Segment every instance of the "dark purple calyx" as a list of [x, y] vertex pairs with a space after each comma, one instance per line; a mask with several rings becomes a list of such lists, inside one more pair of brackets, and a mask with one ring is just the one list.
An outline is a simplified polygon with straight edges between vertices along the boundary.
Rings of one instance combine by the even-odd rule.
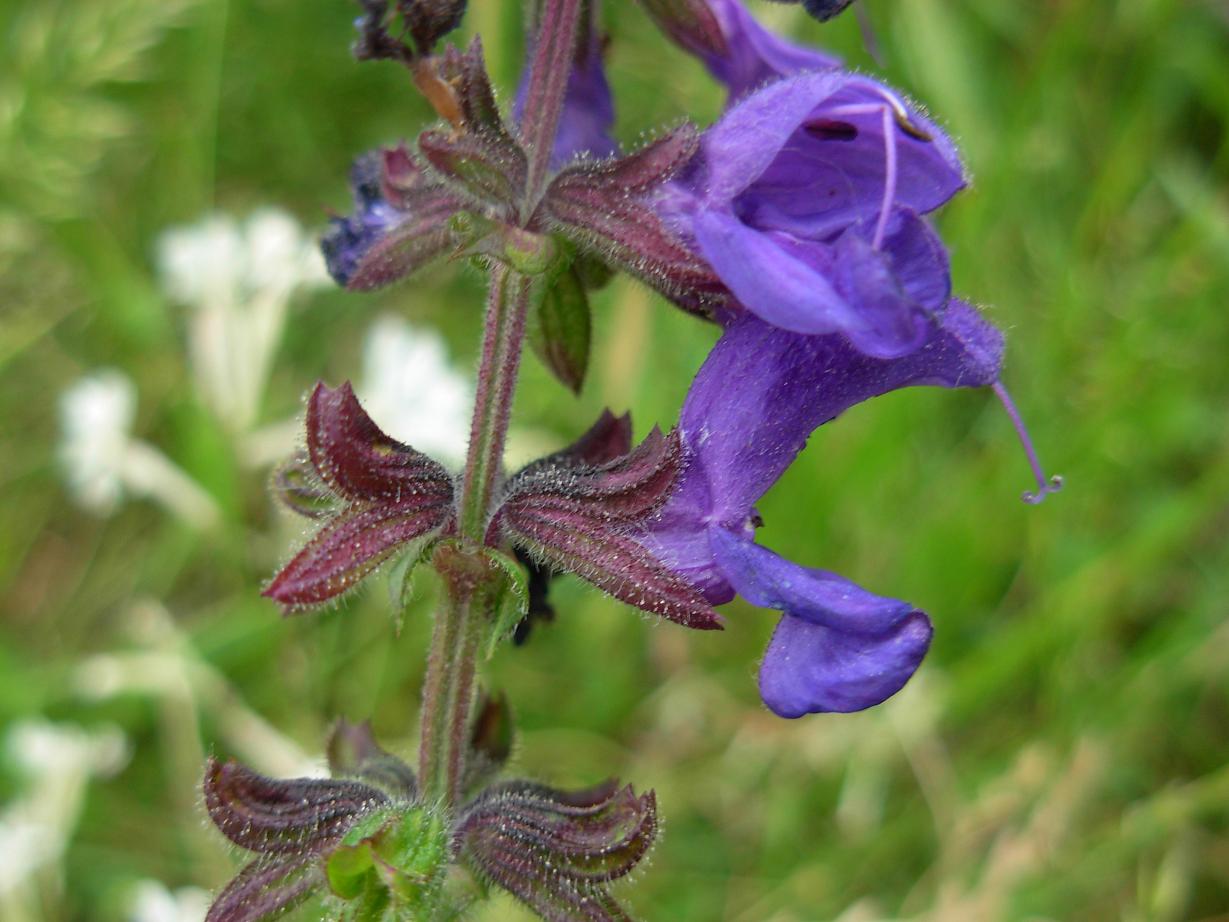
[[565, 792], [530, 782], [514, 781], [490, 787], [465, 809], [455, 831], [461, 858], [477, 875], [507, 890], [546, 919], [604, 922], [631, 918], [609, 893], [608, 884], [630, 873], [651, 849], [658, 827], [655, 796], [652, 790], [638, 797], [630, 787], [611, 781], [582, 791]]
[[409, 542], [435, 534], [453, 517], [453, 480], [446, 470], [433, 459], [385, 435], [362, 409], [348, 382], [334, 390], [320, 383], [309, 398], [307, 417], [307, 452], [315, 476], [334, 493], [340, 508], [265, 588], [262, 594], [279, 602], [287, 613], [307, 609], [339, 597]]
[[727, 291], [708, 265], [668, 227], [646, 197], [690, 162], [698, 147], [699, 135], [693, 126], [686, 122], [638, 151], [616, 160], [579, 163], [564, 169], [553, 179], [538, 210], [541, 221], [582, 249], [639, 278], [686, 307], [705, 313], [706, 303], [724, 300]]
[[206, 922], [255, 922], [276, 917], [333, 882], [332, 876], [337, 855], [374, 830], [415, 822], [422, 811], [415, 805], [416, 786], [412, 770], [376, 745], [368, 726], [341, 722], [335, 728], [329, 743], [329, 760], [334, 779], [303, 778], [284, 780], [265, 777], [237, 763], [208, 759], [202, 787], [205, 805], [211, 820], [231, 842], [258, 855], [215, 897]]
[[461, 208], [461, 199], [434, 176], [403, 145], [363, 155], [350, 171], [355, 211], [348, 217], [334, 217], [320, 244], [330, 273], [337, 282], [351, 290], [368, 290], [382, 287], [407, 276], [461, 245], [451, 221]]
[[383, 792], [369, 785], [355, 781], [307, 778], [284, 780], [266, 778], [233, 761], [222, 763], [212, 758], [207, 763], [203, 787], [206, 809], [217, 828], [231, 841], [248, 850], [267, 855], [285, 855], [320, 852], [339, 841], [357, 818], [387, 804], [390, 800]]
[[214, 899], [207, 913], [205, 922], [254, 922], [278, 917], [303, 901], [323, 884], [323, 877], [311, 855], [299, 854], [284, 858], [261, 858], [247, 864]]
[[719, 629], [721, 620], [694, 586], [666, 567], [652, 551], [634, 538], [667, 500], [685, 463], [678, 431], [664, 434], [655, 428], [637, 448], [612, 458], [612, 451], [622, 448], [628, 422], [605, 413], [595, 426], [570, 449], [531, 464], [510, 479], [491, 526], [491, 543], [507, 540], [532, 559], [555, 570], [574, 573], [622, 601], [693, 628]]

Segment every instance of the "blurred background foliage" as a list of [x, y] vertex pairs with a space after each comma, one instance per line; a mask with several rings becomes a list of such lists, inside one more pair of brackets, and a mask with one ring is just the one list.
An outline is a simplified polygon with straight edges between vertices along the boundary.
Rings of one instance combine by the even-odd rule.
[[[930, 610], [938, 631], [928, 662], [900, 697], [871, 713], [780, 721], [761, 709], [753, 677], [774, 618], [742, 606], [717, 637], [650, 623], [569, 579], [554, 588], [560, 619], [487, 664], [487, 682], [510, 693], [520, 728], [516, 769], [567, 785], [615, 774], [658, 791], [667, 825], [651, 867], [622, 892], [647, 920], [1164, 920], [1229, 918], [1229, 425], [1229, 16], [1221, 0], [865, 0], [888, 78], [928, 105], [961, 141], [976, 183], [940, 216], [958, 287], [1009, 331], [1009, 379], [1048, 465], [1066, 476], [1067, 491], [1034, 509], [1016, 500], [1029, 478], [1007, 420], [987, 394], [915, 390], [878, 399], [825, 428], [762, 505], [764, 544]], [[370, 718], [389, 749], [411, 755], [433, 589], [428, 580], [395, 636], [382, 584], [325, 614], [283, 621], [257, 591], [299, 535], [265, 495], [266, 471], [243, 463], [232, 433], [205, 409], [188, 370], [186, 313], [161, 293], [155, 259], [159, 233], [217, 210], [241, 217], [277, 205], [311, 228], [350, 204], [345, 171], [356, 152], [414, 134], [428, 115], [398, 67], [350, 62], [352, 5], [266, 0], [17, 0], [0, 6], [0, 718], [8, 730], [0, 757], [0, 902], [5, 920], [131, 919], [139, 881], [213, 889], [234, 866], [197, 805], [200, 764], [206, 750], [286, 771], [317, 753], [334, 717]], [[596, 298], [594, 361], [579, 401], [527, 360], [516, 412], [521, 452], [545, 451], [571, 439], [605, 406], [632, 410], [638, 432], [670, 422], [715, 333], [622, 279]], [[358, 376], [363, 331], [387, 311], [441, 332], [462, 371], [475, 363], [482, 281], [474, 271], [447, 264], [378, 296], [319, 290], [296, 306], [273, 367], [261, 421], [289, 418], [312, 382]], [[137, 383], [135, 432], [205, 488], [221, 512], [212, 528], [192, 528], [140, 497], [102, 518], [72, 504], [56, 459], [59, 397], [84, 372], [119, 367]], [[685, 114], [711, 121], [722, 100], [697, 64], [670, 49], [633, 3], [606, 4], [621, 141]], [[81, 813], [62, 819], [62, 846], [35, 857], [20, 832], [41, 781], [56, 771], [73, 776]], [[482, 32], [506, 100], [521, 64], [518, 3], [472, 0], [466, 30]], [[819, 27], [795, 8], [756, 3], [762, 19], [876, 72], [853, 16]], [[19, 731], [46, 720], [96, 747], [52, 749], [50, 767], [30, 769]], [[475, 917], [505, 919], [520, 911], [501, 900]]]

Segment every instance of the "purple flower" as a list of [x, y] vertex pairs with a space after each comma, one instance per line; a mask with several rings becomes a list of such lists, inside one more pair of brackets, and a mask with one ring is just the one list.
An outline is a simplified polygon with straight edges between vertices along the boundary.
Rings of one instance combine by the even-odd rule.
[[940, 319], [930, 323], [920, 346], [905, 356], [885, 359], [865, 355], [840, 334], [809, 336], [775, 328], [750, 315], [732, 322], [696, 377], [683, 407], [680, 428], [690, 459], [678, 487], [643, 540], [673, 569], [701, 589], [714, 605], [730, 601], [736, 593], [755, 604], [784, 613], [761, 667], [760, 689], [768, 708], [785, 718], [826, 711], [854, 711], [880, 703], [903, 686], [926, 653], [932, 632], [927, 616], [909, 604], [873, 594], [832, 573], [801, 567], [754, 543], [755, 505], [800, 452], [811, 432], [858, 402], [907, 386], [975, 387], [996, 384], [1002, 352], [1002, 336], [967, 304], [953, 300]]
[[656, 198], [657, 211], [700, 253], [743, 306], [774, 326], [804, 334], [844, 333], [862, 352], [885, 358], [906, 354], [923, 342], [930, 320], [940, 313], [949, 295], [946, 253], [937, 237], [918, 216], [939, 207], [966, 183], [956, 149], [941, 131], [882, 85], [870, 79], [832, 70], [778, 81], [742, 100], [703, 136], [700, 151], [684, 176], [666, 185]]
[[700, 56], [711, 74], [728, 88], [731, 103], [763, 85], [779, 78], [807, 71], [826, 70], [840, 66], [840, 59], [814, 49], [782, 39], [759, 24], [739, 0], [708, 0], [708, 6], [715, 15], [726, 46], [723, 54], [708, 50]]

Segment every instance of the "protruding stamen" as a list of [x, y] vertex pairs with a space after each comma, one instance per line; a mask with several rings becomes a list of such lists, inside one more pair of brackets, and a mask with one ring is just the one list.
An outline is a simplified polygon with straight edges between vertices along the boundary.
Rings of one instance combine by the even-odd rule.
[[1024, 491], [1021, 498], [1024, 502], [1034, 505], [1038, 504], [1049, 494], [1058, 492], [1063, 487], [1063, 478], [1058, 475], [1046, 477], [1026, 427], [1013, 401], [1004, 385], [997, 380], [992, 388], [1013, 423], [1037, 483], [1037, 491]]

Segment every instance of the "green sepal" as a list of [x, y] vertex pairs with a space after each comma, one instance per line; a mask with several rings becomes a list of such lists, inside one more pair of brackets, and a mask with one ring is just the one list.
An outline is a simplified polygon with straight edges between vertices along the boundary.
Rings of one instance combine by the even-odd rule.
[[434, 812], [420, 805], [406, 808], [379, 811], [359, 821], [346, 835], [326, 860], [325, 874], [331, 892], [343, 900], [357, 902], [349, 914], [355, 919], [376, 919], [386, 914], [390, 906], [419, 910], [431, 907], [446, 875], [449, 858], [449, 839], [446, 823]]
[[499, 551], [487, 549], [483, 552], [497, 576], [491, 587], [490, 609], [492, 616], [492, 625], [487, 644], [486, 656], [489, 660], [494, 654], [500, 643], [512, 633], [518, 623], [527, 616], [529, 598], [526, 572], [517, 561]]
[[397, 633], [400, 633], [404, 612], [414, 597], [414, 572], [418, 565], [429, 558], [433, 547], [438, 539], [437, 535], [426, 535], [406, 543], [404, 550], [390, 569], [388, 581], [389, 596], [396, 622]]

